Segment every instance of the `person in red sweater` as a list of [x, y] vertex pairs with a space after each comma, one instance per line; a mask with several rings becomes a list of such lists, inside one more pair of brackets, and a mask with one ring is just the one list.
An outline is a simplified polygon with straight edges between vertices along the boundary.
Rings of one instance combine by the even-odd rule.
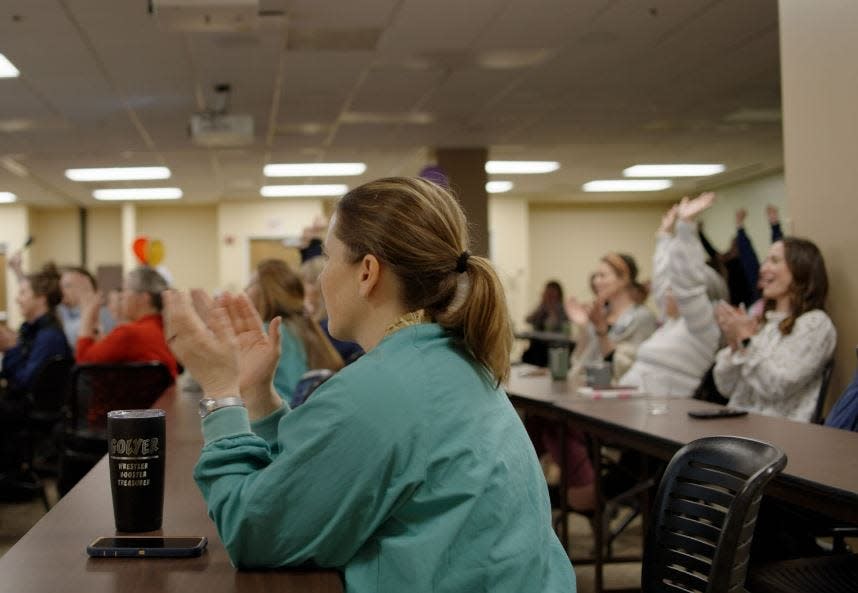
[[[175, 380], [178, 364], [165, 339], [161, 314], [162, 307], [161, 292], [168, 288], [166, 281], [153, 268], [141, 267], [128, 273], [123, 285], [120, 301], [121, 318], [126, 321], [100, 339], [96, 339], [101, 295], [95, 295], [82, 303], [81, 325], [76, 347], [76, 363], [108, 363], [157, 361], [165, 364]], [[110, 409], [106, 402], [91, 401], [88, 415], [90, 422]], [[140, 402], [140, 407], [148, 407], [152, 402]]]

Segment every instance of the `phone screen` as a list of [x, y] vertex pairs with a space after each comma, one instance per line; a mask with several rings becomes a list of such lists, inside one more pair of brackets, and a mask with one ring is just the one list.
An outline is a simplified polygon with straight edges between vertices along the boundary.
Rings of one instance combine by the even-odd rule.
[[147, 548], [152, 549], [164, 549], [168, 548], [177, 549], [191, 549], [200, 546], [202, 537], [103, 537], [95, 541], [91, 547], [98, 549], [120, 549], [124, 548], [135, 549]]

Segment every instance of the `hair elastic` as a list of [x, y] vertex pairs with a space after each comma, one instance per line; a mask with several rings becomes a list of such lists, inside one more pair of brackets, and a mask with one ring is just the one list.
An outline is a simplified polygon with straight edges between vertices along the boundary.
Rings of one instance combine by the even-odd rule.
[[455, 272], [460, 274], [465, 272], [467, 268], [467, 262], [470, 256], [470, 255], [467, 251], [463, 251], [458, 258], [455, 270]]

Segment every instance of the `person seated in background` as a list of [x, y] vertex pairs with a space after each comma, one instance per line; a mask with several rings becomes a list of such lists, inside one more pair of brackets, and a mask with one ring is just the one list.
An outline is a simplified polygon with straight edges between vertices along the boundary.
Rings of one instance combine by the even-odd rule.
[[[540, 304], [527, 316], [526, 321], [533, 327], [534, 331], [561, 332], [568, 331], [569, 319], [564, 307], [564, 296], [561, 284], [556, 279], [547, 282], [544, 288]], [[548, 343], [542, 340], [531, 340], [528, 349], [522, 354], [522, 362], [543, 367], [548, 366]]]
[[304, 373], [309, 370], [326, 369], [337, 371], [343, 367], [343, 360], [325, 336], [317, 323], [304, 312], [304, 288], [300, 277], [291, 270], [285, 261], [270, 259], [260, 262], [245, 291], [264, 321], [269, 322], [276, 317], [282, 318], [282, 329], [280, 333], [280, 355], [274, 376], [274, 387], [283, 399], [292, 405], [295, 388]]
[[28, 453], [15, 438], [14, 430], [25, 424], [31, 405], [28, 393], [40, 369], [51, 359], [58, 356], [71, 359], [72, 354], [55, 312], [62, 297], [59, 285], [59, 275], [54, 264], [46, 264], [40, 272], [22, 276], [16, 300], [25, 321], [17, 334], [4, 325], [0, 325], [0, 350], [3, 354], [0, 376], [6, 383], [0, 402], [0, 489], [4, 488], [5, 480], [9, 478], [15, 480], [28, 460]]
[[329, 334], [327, 312], [319, 281], [320, 276], [325, 260], [323, 256], [313, 256], [301, 263], [301, 275], [304, 287], [305, 301], [305, 309], [308, 315], [317, 322], [328, 339], [339, 354], [346, 365], [351, 363], [364, 354], [360, 346], [355, 343], [338, 340]]
[[715, 196], [711, 193], [705, 193], [692, 200], [685, 198], [666, 213], [658, 232], [653, 265], [652, 287], [655, 299], [663, 313], [663, 323], [638, 349], [636, 358], [630, 369], [619, 379], [619, 384], [640, 387], [657, 395], [692, 396], [705, 374], [714, 363], [720, 340], [720, 330], [715, 318], [714, 303], [727, 297], [727, 287], [723, 278], [712, 268], [706, 264], [706, 256], [697, 232], [696, 217], [713, 203]]
[[96, 293], [89, 296], [82, 304], [81, 322], [76, 352], [76, 362], [81, 363], [111, 363], [156, 361], [164, 363], [174, 379], [178, 372], [178, 364], [167, 344], [163, 330], [161, 293], [168, 288], [167, 283], [159, 273], [148, 267], [140, 267], [127, 273], [120, 298], [120, 316], [126, 322], [116, 326], [111, 332], [100, 339], [95, 338], [101, 304], [101, 295]]
[[572, 296], [566, 303], [567, 314], [577, 329], [577, 345], [573, 359], [573, 374], [583, 372], [585, 365], [601, 361], [609, 362], [612, 366], [612, 377], [616, 381], [630, 368], [634, 361], [638, 348], [655, 330], [657, 326], [655, 315], [643, 304], [648, 290], [637, 280], [638, 270], [634, 257], [624, 254], [610, 253], [602, 258], [593, 278], [593, 285], [597, 292], [595, 301], [590, 304], [581, 304]]
[[28, 275], [24, 275], [20, 283], [16, 301], [25, 320], [17, 334], [4, 325], [0, 325], [0, 349], [3, 353], [0, 375], [6, 382], [7, 399], [16, 399], [26, 394], [39, 369], [51, 358], [61, 356], [71, 359], [72, 355], [56, 314], [56, 309], [62, 298], [59, 284], [60, 276], [54, 264], [50, 263], [44, 266], [40, 272]]
[[454, 196], [437, 185], [417, 178], [389, 178], [358, 186], [339, 200], [325, 243], [327, 262], [321, 280], [334, 337], [358, 342], [367, 353], [323, 384], [305, 404], [292, 413], [270, 386], [277, 360], [278, 320], [271, 321], [268, 334], [246, 296], [226, 296], [205, 314], [209, 328], [196, 315], [186, 295], [166, 293], [168, 326], [174, 348], [209, 396], [210, 413], [203, 418], [204, 445], [194, 475], [231, 560], [238, 567], [269, 568], [310, 564], [342, 570], [347, 591], [380, 593], [490, 591], [500, 593], [575, 591], [575, 576], [568, 557], [551, 526], [550, 506], [540, 467], [517, 414], [500, 385], [509, 372], [512, 331], [501, 284], [489, 260], [468, 254], [468, 224]]
[[[96, 294], [97, 288], [96, 280], [89, 271], [81, 267], [67, 267], [62, 270], [60, 284], [63, 296], [62, 303], [56, 308], [68, 341], [72, 349], [76, 348], [81, 322], [81, 303], [89, 300]], [[108, 308], [104, 306], [99, 308], [98, 331], [100, 335], [105, 335], [111, 331], [116, 323]]]
[[805, 239], [788, 237], [773, 244], [760, 270], [760, 280], [765, 306], [765, 323], [760, 326], [757, 320], [741, 309], [722, 303], [716, 309], [716, 316], [727, 344], [717, 355], [714, 377], [718, 390], [729, 397], [729, 406], [763, 414], [781, 416], [800, 421], [809, 421], [814, 412], [822, 380], [822, 370], [832, 355], [836, 340], [836, 330], [824, 309], [828, 288], [828, 280], [824, 260], [817, 246]]

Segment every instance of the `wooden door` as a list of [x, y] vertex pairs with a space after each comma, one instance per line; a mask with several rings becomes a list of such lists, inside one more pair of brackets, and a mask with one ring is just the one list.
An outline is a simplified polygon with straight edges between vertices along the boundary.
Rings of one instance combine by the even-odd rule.
[[250, 239], [250, 270], [251, 274], [254, 272], [258, 263], [266, 259], [277, 259], [285, 261], [297, 274], [300, 270], [301, 260], [300, 250], [296, 247], [284, 245], [284, 239]]

